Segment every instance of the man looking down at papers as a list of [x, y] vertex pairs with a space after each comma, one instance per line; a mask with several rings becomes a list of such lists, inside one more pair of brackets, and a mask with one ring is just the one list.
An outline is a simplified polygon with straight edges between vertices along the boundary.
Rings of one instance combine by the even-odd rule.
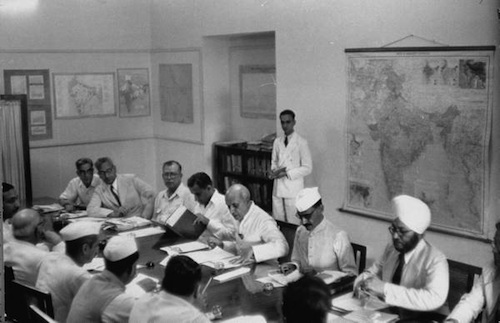
[[[109, 157], [102, 157], [97, 160], [95, 164], [102, 182], [96, 189], [87, 208], [88, 215], [94, 217], [126, 217], [139, 216], [148, 219], [152, 217], [154, 202], [154, 192], [150, 186], [134, 174], [117, 174], [116, 167], [113, 162]], [[112, 209], [112, 214], [102, 214], [101, 208]]]
[[186, 207], [190, 211], [194, 213], [196, 203], [193, 195], [189, 190], [182, 182], [182, 166], [177, 161], [171, 160], [164, 163], [162, 169], [162, 176], [166, 189], [158, 193], [158, 194], [155, 200], [154, 208], [154, 212], [152, 220], [164, 224], [173, 213], [182, 205]]
[[[324, 270], [331, 270], [340, 271], [354, 275], [358, 273], [351, 244], [348, 237], [347, 233], [336, 226], [326, 219], [323, 214], [324, 207], [317, 187], [301, 189], [296, 198], [296, 203], [297, 215], [300, 220], [301, 225], [297, 228], [294, 240], [294, 245], [291, 258], [291, 261], [297, 264], [301, 273], [311, 273], [320, 272]], [[290, 264], [284, 264], [281, 269], [286, 273], [289, 269]]]
[[447, 308], [443, 305], [447, 299], [449, 284], [449, 275], [447, 259], [443, 253], [423, 239], [426, 230], [431, 222], [431, 215], [430, 210], [426, 204], [420, 200], [406, 195], [399, 195], [392, 200], [393, 208], [397, 217], [392, 223], [389, 229], [393, 241], [387, 245], [381, 258], [374, 263], [369, 269], [358, 277], [354, 284], [354, 293], [361, 297], [365, 293], [381, 298], [389, 305], [399, 307], [403, 309], [400, 313], [400, 318], [417, 319], [432, 318], [433, 313], [424, 313], [434, 311], [439, 314], [447, 315]]
[[240, 184], [234, 184], [228, 190], [226, 194], [225, 200], [231, 214], [238, 224], [238, 231], [231, 239], [222, 241], [213, 238], [209, 240], [209, 245], [216, 245], [240, 256], [235, 262], [246, 264], [256, 262], [262, 262], [272, 260], [277, 264], [277, 258], [284, 256], [288, 253], [289, 248], [285, 238], [279, 229], [274, 219], [251, 200], [249, 190], [244, 186]]
[[224, 195], [220, 194], [213, 186], [211, 178], [205, 172], [200, 172], [192, 175], [188, 180], [188, 186], [191, 192], [194, 196], [197, 202], [194, 213], [197, 217], [196, 222], [201, 222], [207, 226], [206, 230], [200, 235], [199, 240], [203, 242], [207, 242], [209, 237], [215, 237], [219, 239], [232, 239], [236, 231], [236, 225], [234, 220], [230, 214], [228, 209], [225, 204]]

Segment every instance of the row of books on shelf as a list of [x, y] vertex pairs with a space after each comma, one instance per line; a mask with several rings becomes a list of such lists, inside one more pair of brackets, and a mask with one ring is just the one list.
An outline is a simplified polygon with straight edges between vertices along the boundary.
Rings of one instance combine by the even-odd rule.
[[[270, 170], [271, 165], [269, 159], [263, 156], [247, 156], [246, 161], [246, 174], [249, 175], [267, 177], [267, 175]], [[239, 173], [243, 173], [243, 160], [242, 155], [234, 154], [226, 154], [226, 160], [224, 170], [228, 172]]]
[[264, 208], [271, 208], [271, 202], [272, 186], [267, 184], [255, 183], [242, 183], [239, 179], [228, 176], [224, 176], [224, 180], [225, 192], [232, 184], [243, 184], [247, 187], [250, 192], [252, 200], [258, 205]]
[[226, 157], [226, 161], [224, 166], [225, 171], [237, 173], [242, 173], [243, 170], [242, 165], [242, 155], [232, 154], [227, 154]]

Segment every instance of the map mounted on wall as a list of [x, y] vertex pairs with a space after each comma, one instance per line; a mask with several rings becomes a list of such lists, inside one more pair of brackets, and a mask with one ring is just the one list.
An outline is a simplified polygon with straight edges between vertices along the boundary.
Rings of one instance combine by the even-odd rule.
[[393, 219], [390, 200], [396, 195], [405, 194], [419, 198], [428, 204], [432, 213], [432, 229], [473, 237], [486, 237], [485, 202], [488, 195], [488, 148], [490, 133], [493, 79], [493, 47], [469, 47], [464, 48], [426, 48], [346, 50], [348, 67], [347, 166], [347, 194], [343, 209], [356, 213], [386, 219]]

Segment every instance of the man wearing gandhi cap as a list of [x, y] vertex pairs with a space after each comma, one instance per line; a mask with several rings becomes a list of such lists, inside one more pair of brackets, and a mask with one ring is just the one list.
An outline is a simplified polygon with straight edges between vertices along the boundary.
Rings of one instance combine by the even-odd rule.
[[[291, 260], [297, 264], [301, 272], [305, 273], [313, 271], [333, 270], [340, 271], [356, 275], [358, 272], [349, 238], [346, 232], [342, 230], [330, 221], [324, 218], [322, 199], [317, 187], [301, 189], [296, 198], [296, 203], [297, 215], [300, 220], [300, 225], [296, 231]], [[286, 272], [286, 268], [281, 268]]]
[[55, 252], [51, 252], [42, 260], [36, 285], [37, 288], [47, 291], [51, 293], [54, 310], [55, 319], [59, 322], [65, 322], [73, 299], [83, 283], [90, 279], [91, 275], [81, 266], [91, 261], [96, 255], [98, 251], [100, 224], [92, 222], [76, 222], [68, 225], [61, 230], [60, 234], [66, 245], [66, 254]]
[[387, 304], [401, 308], [400, 317], [411, 319], [432, 319], [434, 314], [448, 314], [447, 306], [443, 306], [447, 297], [449, 285], [449, 275], [447, 259], [443, 253], [423, 239], [425, 232], [431, 222], [431, 214], [427, 205], [418, 199], [404, 195], [399, 195], [392, 200], [394, 211], [397, 217], [388, 228], [393, 241], [387, 245], [381, 258], [377, 261], [364, 273], [357, 278], [354, 285], [355, 294], [360, 296], [373, 295], [384, 299]]
[[84, 323], [89, 322], [128, 322], [130, 312], [135, 302], [135, 298], [131, 295], [125, 293], [125, 285], [131, 281], [136, 275], [136, 263], [139, 258], [138, 248], [134, 238], [130, 237], [115, 236], [109, 239], [103, 252], [106, 270], [99, 274], [95, 275], [82, 286], [76, 295], [72, 303], [67, 322], [75, 322]]

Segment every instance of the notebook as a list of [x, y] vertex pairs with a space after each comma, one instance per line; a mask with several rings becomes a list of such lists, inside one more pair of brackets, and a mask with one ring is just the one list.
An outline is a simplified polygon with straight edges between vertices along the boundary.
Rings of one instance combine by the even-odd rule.
[[166, 226], [180, 236], [191, 240], [195, 240], [206, 230], [206, 225], [202, 223], [198, 223], [194, 224], [194, 222], [197, 218], [195, 214], [190, 211], [184, 206], [182, 205], [170, 216], [166, 222]]

